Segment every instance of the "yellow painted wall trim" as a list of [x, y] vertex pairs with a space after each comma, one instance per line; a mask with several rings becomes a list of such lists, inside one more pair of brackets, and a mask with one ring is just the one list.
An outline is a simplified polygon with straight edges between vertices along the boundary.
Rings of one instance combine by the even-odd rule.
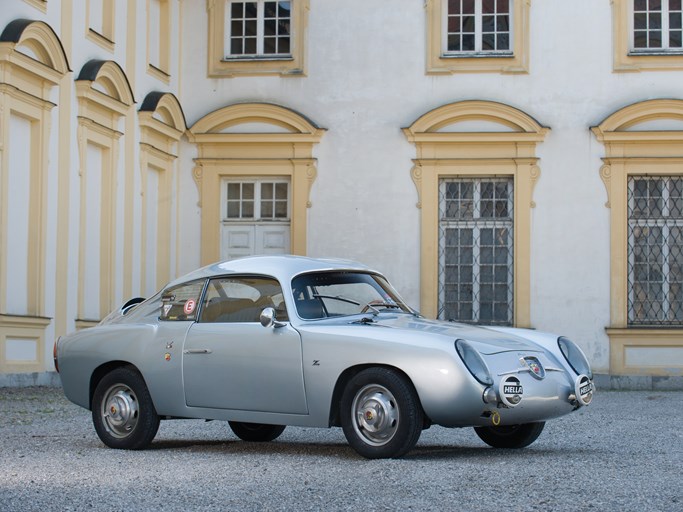
[[[0, 314], [0, 373], [20, 373], [44, 371], [45, 337], [45, 331], [51, 322], [51, 318], [35, 316], [20, 316]], [[6, 358], [7, 351], [6, 346], [8, 340], [12, 340], [29, 343], [35, 347], [35, 358], [30, 360], [13, 361]]]
[[625, 107], [607, 117], [600, 125], [590, 128], [596, 137], [605, 147], [605, 155], [599, 173], [607, 192], [607, 206], [610, 210], [610, 327], [606, 330], [610, 340], [610, 374], [646, 373], [653, 375], [673, 374], [668, 370], [650, 367], [644, 364], [634, 368], [625, 364], [624, 354], [629, 346], [657, 346], [657, 343], [683, 347], [682, 330], [667, 328], [628, 328], [628, 180], [630, 176], [654, 175], [659, 176], [683, 176], [683, 131], [637, 131], [632, 128], [647, 121], [683, 119], [683, 100], [662, 99], [645, 101]]
[[[195, 123], [188, 131], [188, 139], [197, 145], [199, 156], [192, 174], [199, 191], [199, 204], [202, 210], [201, 262], [206, 265], [220, 258], [220, 230], [221, 210], [220, 197], [221, 179], [232, 177], [274, 176], [288, 177], [291, 184], [291, 221], [290, 230], [291, 252], [295, 254], [307, 254], [306, 232], [307, 218], [306, 209], [310, 207], [310, 189], [317, 175], [316, 160], [312, 157], [313, 147], [326, 131], [294, 111], [275, 105], [255, 103], [229, 106], [209, 114]], [[287, 127], [288, 133], [220, 133], [228, 127], [232, 128], [255, 121], [279, 127]]]
[[309, 0], [292, 0], [291, 23], [291, 58], [284, 59], [280, 58], [276, 59], [259, 58], [255, 59], [227, 59], [225, 53], [225, 40], [226, 0], [207, 0], [208, 34], [208, 49], [207, 76], [213, 78], [230, 78], [242, 76], [254, 76], [277, 75], [287, 77], [306, 76], [306, 47], [309, 4]]
[[42, 12], [42, 13], [46, 13], [47, 11], [47, 0], [24, 0], [27, 4], [31, 5]]
[[[0, 168], [8, 169], [9, 125], [11, 113], [22, 116], [31, 122], [30, 151], [32, 155], [29, 172], [29, 196], [25, 198], [29, 217], [27, 276], [27, 316], [0, 315], [0, 372], [20, 372], [43, 371], [45, 367], [44, 359], [45, 331], [51, 322], [51, 318], [45, 318], [45, 286], [47, 210], [47, 192], [50, 133], [53, 109], [56, 105], [50, 101], [52, 91], [55, 86], [60, 86], [60, 98], [63, 98], [64, 81], [69, 71], [68, 61], [60, 41], [50, 26], [41, 21], [14, 20], [17, 39], [0, 43]], [[13, 250], [7, 246], [8, 214], [5, 207], [9, 193], [7, 173], [3, 173], [0, 185], [0, 249], [0, 314], [7, 311], [7, 259], [7, 251]], [[6, 344], [8, 339], [24, 341], [35, 347], [35, 360], [17, 361], [7, 361]], [[46, 4], [31, 2], [43, 10]], [[22, 53], [25, 48], [33, 57]]]
[[630, 51], [630, 34], [632, 30], [632, 10], [633, 0], [609, 0], [612, 5], [613, 53], [613, 68], [615, 72], [665, 71], [670, 70], [683, 70], [683, 54], [679, 53], [663, 54], [637, 54]]
[[[117, 174], [119, 154], [119, 140], [123, 133], [118, 130], [120, 118], [125, 118], [125, 130], [131, 134], [134, 125], [131, 121], [134, 99], [128, 80], [119, 65], [111, 61], [96, 63], [94, 80], [84, 79], [76, 80], [75, 84], [79, 107], [78, 124], [79, 171], [81, 191], [80, 196], [81, 206], [86, 204], [86, 184], [91, 172], [101, 172], [101, 213], [99, 235], [99, 266], [100, 264], [98, 318], [84, 319], [84, 308], [85, 286], [83, 265], [79, 265], [78, 288], [78, 318], [89, 322], [101, 319], [114, 307], [116, 244], [116, 211], [117, 185], [128, 189], [131, 178], [130, 173], [125, 174], [123, 184], [117, 184]], [[87, 170], [87, 150], [89, 143], [99, 147], [102, 152], [102, 169]], [[80, 217], [80, 233], [84, 234], [88, 212], [81, 208]], [[79, 242], [79, 261], [84, 261], [86, 242], [81, 235]], [[131, 273], [129, 264], [123, 273]], [[131, 285], [127, 285], [124, 292], [128, 292]], [[85, 66], [93, 65], [92, 61]], [[126, 160], [127, 166], [132, 165]], [[124, 276], [124, 280], [131, 281]]]
[[[647, 353], [654, 354], [659, 350], [666, 351], [672, 349], [683, 350], [683, 329], [644, 329], [630, 328], [626, 329], [608, 328], [606, 331], [610, 341], [610, 375], [647, 375], [660, 376], [683, 375], [683, 365], [674, 361], [667, 361], [665, 365], [660, 362], [648, 362]], [[645, 349], [647, 352], [629, 363], [628, 352]]]
[[[536, 205], [533, 201], [533, 190], [541, 173], [535, 153], [536, 143], [541, 142], [549, 131], [527, 114], [507, 105], [483, 101], [465, 101], [446, 105], [423, 115], [403, 131], [407, 139], [415, 144], [417, 157], [411, 170], [411, 178], [416, 186], [418, 197], [417, 207], [421, 209], [421, 310], [427, 317], [435, 317], [438, 310], [438, 233], [439, 183], [441, 179], [451, 177], [464, 177], [511, 176], [514, 181], [514, 302], [514, 324], [523, 328], [530, 326], [530, 261], [531, 209]], [[440, 129], [473, 119], [499, 125], [507, 131], [497, 132], [436, 132]]]
[[425, 0], [427, 45], [426, 74], [445, 74], [495, 72], [505, 74], [523, 74], [529, 72], [530, 25], [529, 18], [531, 0], [514, 0], [512, 14], [513, 24], [512, 55], [503, 57], [471, 56], [448, 56], [444, 54], [442, 46], [445, 8], [448, 0]]

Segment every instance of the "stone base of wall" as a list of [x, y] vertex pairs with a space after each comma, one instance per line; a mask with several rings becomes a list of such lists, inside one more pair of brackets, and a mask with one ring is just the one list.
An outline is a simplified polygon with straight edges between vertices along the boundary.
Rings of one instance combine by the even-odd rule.
[[594, 374], [594, 381], [595, 385], [598, 390], [641, 390], [654, 391], [683, 390], [683, 376], [652, 376], [630, 375], [620, 375]]
[[58, 373], [54, 372], [38, 372], [34, 373], [29, 373], [7, 374], [0, 373], [0, 387], [30, 387], [34, 386], [57, 387], [61, 387], [61, 380]]

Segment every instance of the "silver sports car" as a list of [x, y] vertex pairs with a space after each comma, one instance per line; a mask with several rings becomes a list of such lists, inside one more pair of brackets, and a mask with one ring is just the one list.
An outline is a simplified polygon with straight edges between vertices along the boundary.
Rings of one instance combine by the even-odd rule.
[[57, 339], [53, 353], [67, 399], [91, 411], [95, 429], [102, 442], [111, 448], [142, 449], [151, 443], [162, 419], [198, 418], [227, 421], [235, 434], [245, 441], [272, 441], [289, 425], [316, 427], [341, 426], [351, 447], [366, 458], [399, 457], [413, 448], [423, 430], [433, 424], [449, 427], [473, 427], [480, 438], [492, 447], [519, 448], [533, 443], [540, 434], [546, 420], [562, 416], [590, 403], [594, 392], [590, 365], [580, 348], [567, 338], [530, 330], [473, 326], [427, 319], [406, 305], [382, 275], [358, 263], [290, 256], [263, 256], [223, 262], [200, 269], [172, 282], [150, 299], [133, 299], [94, 327]]

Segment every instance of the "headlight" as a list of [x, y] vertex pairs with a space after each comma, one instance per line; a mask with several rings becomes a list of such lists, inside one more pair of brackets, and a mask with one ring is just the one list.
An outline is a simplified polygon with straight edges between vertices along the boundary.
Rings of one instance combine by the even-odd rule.
[[493, 385], [493, 379], [487, 366], [480, 354], [467, 342], [459, 339], [455, 343], [456, 350], [467, 368], [477, 381], [485, 385]]
[[558, 345], [565, 358], [574, 371], [579, 375], [584, 374], [591, 380], [593, 377], [590, 365], [582, 350], [572, 341], [565, 337], [558, 337]]

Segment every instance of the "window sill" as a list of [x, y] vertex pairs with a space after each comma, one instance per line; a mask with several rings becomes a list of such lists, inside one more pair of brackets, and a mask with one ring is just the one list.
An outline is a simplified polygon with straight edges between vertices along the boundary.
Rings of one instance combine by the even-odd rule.
[[264, 56], [259, 55], [255, 56], [226, 56], [221, 62], [246, 62], [283, 61], [293, 61], [294, 59], [291, 55], [281, 56]]
[[514, 53], [510, 52], [463, 52], [461, 53], [444, 53], [439, 57], [442, 59], [480, 59], [501, 58], [514, 59]]
[[170, 82], [170, 74], [152, 64], [148, 64], [147, 70], [147, 74], [151, 76], [168, 85]]

